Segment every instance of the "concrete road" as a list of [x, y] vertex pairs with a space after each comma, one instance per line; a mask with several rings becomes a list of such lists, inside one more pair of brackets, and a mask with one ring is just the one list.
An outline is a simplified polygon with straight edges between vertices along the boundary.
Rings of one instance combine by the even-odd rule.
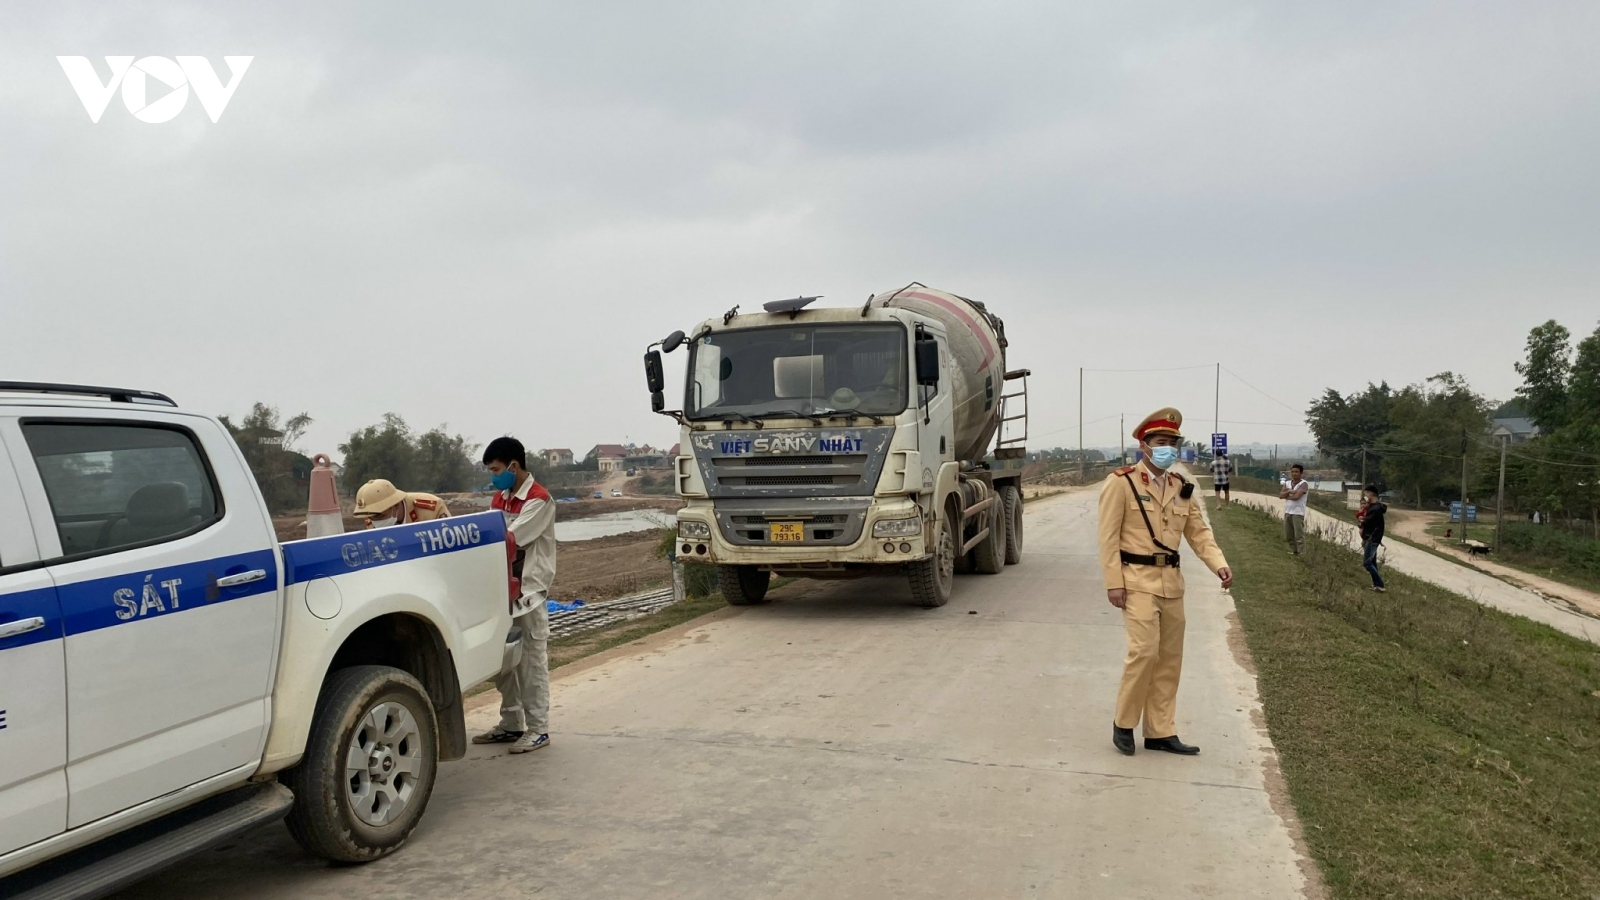
[[[334, 867], [305, 857], [278, 826], [268, 827], [125, 892], [123, 898], [577, 898], [933, 897], [944, 898], [1293, 898], [1317, 891], [1276, 780], [1275, 758], [1260, 722], [1254, 679], [1230, 646], [1232, 602], [1203, 570], [1190, 577], [1186, 671], [1179, 706], [1180, 735], [1204, 748], [1198, 759], [1148, 753], [1125, 759], [1109, 746], [1110, 714], [1125, 643], [1119, 614], [1106, 603], [1093, 554], [1094, 494], [1083, 490], [1028, 505], [1026, 559], [1000, 575], [958, 578], [955, 600], [942, 610], [918, 610], [900, 580], [793, 585], [772, 605], [729, 612], [558, 673], [552, 748], [521, 758], [477, 747], [465, 761], [444, 765], [426, 818], [406, 849], [366, 867]], [[493, 723], [494, 710], [480, 703], [468, 720], [473, 731]]]
[[[1548, 594], [1511, 584], [1472, 565], [1446, 559], [1393, 539], [1385, 539], [1381, 568], [1392, 568], [1433, 583], [1472, 599], [1478, 603], [1549, 625], [1570, 635], [1600, 644], [1600, 612], [1575, 597], [1573, 591], [1563, 591], [1562, 595]], [[1353, 521], [1340, 521], [1317, 510], [1309, 509], [1306, 528], [1357, 552], [1361, 549], [1359, 534]], [[1233, 500], [1268, 512], [1281, 519], [1283, 500], [1262, 494], [1233, 493]]]

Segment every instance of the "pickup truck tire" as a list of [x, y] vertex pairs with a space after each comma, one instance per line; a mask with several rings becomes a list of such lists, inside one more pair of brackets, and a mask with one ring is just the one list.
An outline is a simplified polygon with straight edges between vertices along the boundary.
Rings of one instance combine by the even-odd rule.
[[[309, 853], [339, 862], [364, 862], [376, 860], [399, 848], [417, 825], [429, 801], [437, 773], [437, 726], [435, 712], [423, 686], [409, 673], [387, 666], [361, 665], [334, 671], [322, 689], [303, 760], [280, 777], [296, 798], [286, 822], [293, 837]], [[369, 764], [354, 767], [352, 762], [365, 754]]]
[[954, 579], [957, 547], [952, 515], [947, 512], [941, 519], [933, 553], [930, 558], [907, 564], [906, 570], [913, 597], [917, 604], [925, 608], [937, 608], [947, 604], [951, 596]]
[[1005, 517], [1007, 521], [1005, 559], [1006, 564], [1013, 565], [1021, 563], [1023, 548], [1023, 503], [1020, 489], [1016, 486], [1008, 485], [1001, 488], [1000, 492], [1005, 510]]
[[725, 600], [731, 605], [753, 605], [765, 603], [771, 577], [771, 572], [759, 570], [756, 566], [738, 565], [724, 565], [718, 567], [719, 588]]
[[982, 574], [991, 575], [1000, 573], [1005, 566], [1006, 528], [1007, 514], [1000, 497], [996, 496], [995, 502], [988, 511], [989, 523], [989, 535], [972, 550], [975, 572]]

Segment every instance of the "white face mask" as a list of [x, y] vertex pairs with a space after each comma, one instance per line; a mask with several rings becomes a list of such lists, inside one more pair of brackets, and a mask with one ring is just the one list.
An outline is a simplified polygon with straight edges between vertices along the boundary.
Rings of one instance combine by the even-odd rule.
[[388, 527], [397, 523], [397, 517], [380, 518], [371, 519], [373, 527], [378, 528]]

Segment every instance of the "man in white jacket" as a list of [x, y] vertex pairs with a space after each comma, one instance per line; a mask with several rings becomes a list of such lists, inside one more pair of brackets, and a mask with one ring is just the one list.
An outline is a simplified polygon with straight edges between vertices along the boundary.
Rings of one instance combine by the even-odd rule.
[[521, 630], [521, 660], [516, 668], [495, 678], [502, 699], [499, 726], [472, 739], [477, 744], [510, 743], [509, 753], [518, 754], [548, 747], [550, 698], [547, 645], [550, 627], [546, 599], [555, 575], [557, 545], [553, 529], [556, 507], [549, 493], [527, 472], [525, 447], [513, 437], [499, 437], [489, 443], [482, 458], [497, 491], [491, 505], [505, 514], [508, 530], [517, 546], [511, 573], [520, 580], [521, 593], [513, 621]]

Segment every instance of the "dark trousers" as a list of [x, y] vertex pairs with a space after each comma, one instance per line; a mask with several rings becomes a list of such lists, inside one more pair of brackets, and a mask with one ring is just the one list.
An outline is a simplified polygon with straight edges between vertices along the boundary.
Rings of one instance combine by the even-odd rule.
[[1372, 578], [1374, 587], [1386, 587], [1380, 573], [1378, 563], [1378, 552], [1382, 542], [1376, 541], [1364, 542], [1363, 549], [1363, 565]]

